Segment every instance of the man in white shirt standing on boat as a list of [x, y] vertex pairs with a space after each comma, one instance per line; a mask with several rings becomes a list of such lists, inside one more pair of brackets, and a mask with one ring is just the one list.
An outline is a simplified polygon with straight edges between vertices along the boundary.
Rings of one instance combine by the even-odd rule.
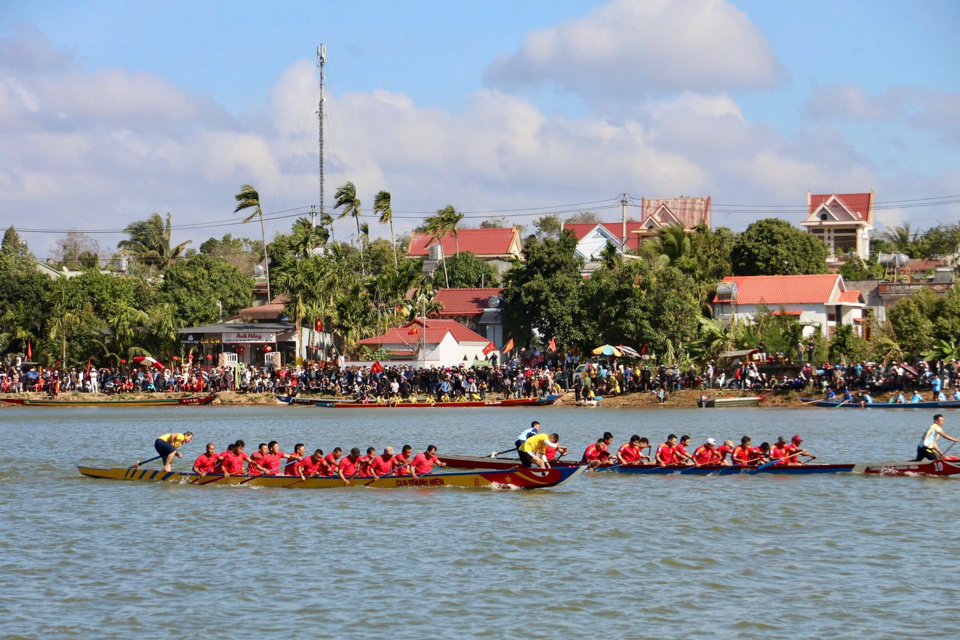
[[942, 458], [945, 453], [939, 449], [938, 440], [940, 436], [955, 443], [960, 439], [952, 437], [947, 434], [943, 431], [944, 418], [942, 414], [935, 414], [933, 423], [925, 432], [921, 442], [917, 448], [917, 456], [915, 461], [919, 462], [923, 460], [938, 460]]

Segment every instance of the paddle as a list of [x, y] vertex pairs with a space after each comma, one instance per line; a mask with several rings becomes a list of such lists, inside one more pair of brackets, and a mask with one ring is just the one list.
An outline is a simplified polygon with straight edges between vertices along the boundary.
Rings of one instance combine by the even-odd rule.
[[518, 450], [519, 447], [515, 446], [514, 448], [506, 450], [499, 452], [493, 452], [490, 456], [491, 458], [495, 458], [499, 455], [515, 451], [519, 451]]
[[834, 408], [839, 408], [846, 404], [850, 401], [848, 400], [844, 400], [844, 401], [836, 405]]
[[956, 441], [955, 441], [943, 452], [942, 457], [945, 457], [946, 455], [952, 448], [956, 443]]
[[128, 467], [128, 470], [133, 469], [139, 469], [140, 464], [145, 464], [155, 460], [159, 459], [163, 456], [158, 455], [143, 462], [138, 459], [135, 464]]

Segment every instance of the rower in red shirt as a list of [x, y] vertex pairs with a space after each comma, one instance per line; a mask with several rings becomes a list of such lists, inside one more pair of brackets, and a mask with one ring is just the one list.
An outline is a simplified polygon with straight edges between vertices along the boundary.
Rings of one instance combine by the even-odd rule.
[[715, 450], [719, 459], [718, 464], [725, 465], [731, 464], [731, 462], [727, 460], [727, 456], [732, 454], [735, 446], [731, 440], [725, 440], [723, 444]]
[[219, 453], [213, 470], [213, 474], [223, 474], [223, 461], [226, 455], [235, 453], [235, 443], [231, 443], [224, 452]]
[[732, 460], [735, 465], [748, 465], [753, 457], [753, 448], [750, 446], [751, 440], [748, 436], [743, 436], [741, 439], [741, 444], [734, 448], [731, 455]]
[[776, 460], [775, 465], [781, 465], [786, 464], [787, 453], [786, 448], [788, 446], [784, 436], [778, 436], [777, 442], [770, 448], [770, 456], [771, 460]]
[[677, 463], [677, 461], [674, 455], [674, 448], [677, 443], [677, 436], [674, 434], [669, 434], [667, 441], [659, 445], [655, 456], [657, 464], [661, 466], [670, 466]]
[[381, 455], [376, 456], [370, 463], [370, 470], [374, 478], [377, 479], [382, 476], [391, 475], [399, 463], [392, 447], [387, 446]]
[[337, 473], [344, 483], [344, 486], [349, 486], [350, 482], [348, 478], [353, 478], [358, 474], [359, 468], [359, 461], [361, 457], [360, 448], [354, 447], [351, 450], [349, 455], [340, 459], [337, 468]]
[[552, 462], [567, 454], [568, 452], [568, 447], [554, 443], [548, 439], [545, 443], [545, 447], [544, 456], [549, 464]]
[[372, 464], [373, 460], [376, 456], [376, 449], [373, 447], [368, 447], [366, 455], [360, 457], [358, 461], [358, 477], [372, 477]]
[[692, 457], [693, 462], [697, 467], [705, 465], [715, 465], [720, 464], [720, 458], [717, 452], [714, 438], [708, 438], [705, 443], [696, 449]]
[[336, 447], [332, 452], [325, 457], [325, 461], [334, 469], [337, 469], [339, 465], [339, 460], [342, 453], [342, 449], [340, 447]]
[[618, 449], [617, 456], [620, 463], [626, 465], [637, 464], [650, 459], [643, 451], [652, 447], [646, 437], [642, 438], [637, 435], [632, 435], [629, 442], [625, 443]]
[[193, 472], [198, 474], [202, 477], [212, 472], [217, 463], [218, 457], [214, 443], [207, 443], [205, 452], [197, 458], [193, 466]]
[[268, 455], [268, 445], [265, 443], [261, 443], [258, 448], [258, 451], [251, 455], [248, 461], [247, 468], [247, 475], [252, 476], [258, 476], [265, 472], [265, 467], [261, 462], [264, 457]]
[[[245, 442], [239, 439], [235, 444], [235, 450], [231, 453], [226, 453], [223, 457], [223, 463], [222, 468], [224, 477], [228, 477], [232, 475], [243, 475], [243, 462], [252, 463], [255, 468], [259, 466], [255, 461], [251, 461], [250, 456], [244, 452]], [[262, 473], [262, 466], [260, 470]]]
[[396, 474], [398, 476], [405, 476], [410, 475], [409, 465], [412, 455], [412, 445], [404, 445], [402, 448], [401, 453], [396, 456], [397, 469]]
[[294, 463], [297, 473], [303, 481], [308, 478], [318, 477], [326, 475], [325, 471], [329, 470], [329, 466], [324, 459], [322, 449], [317, 449], [313, 454]]
[[794, 435], [791, 440], [791, 443], [784, 448], [785, 451], [787, 464], [806, 464], [802, 461], [799, 461], [797, 456], [801, 455], [809, 457], [811, 460], [817, 458], [817, 456], [809, 454], [805, 449], [801, 449], [799, 446], [803, 441], [799, 435]]
[[289, 455], [279, 451], [279, 444], [275, 441], [271, 441], [267, 446], [268, 450], [266, 454], [262, 454], [259, 462], [266, 470], [265, 475], [279, 475], [280, 470], [281, 460], [294, 458], [295, 454]]
[[751, 454], [752, 454], [750, 464], [757, 465], [761, 465], [771, 461], [771, 446], [766, 442], [762, 442], [760, 447], [752, 449]]
[[433, 470], [434, 464], [443, 467], [447, 464], [440, 462], [436, 455], [437, 447], [434, 445], [429, 445], [425, 452], [417, 454], [410, 463], [410, 468], [412, 469], [413, 477], [416, 478], [420, 475], [425, 475], [429, 473]]
[[676, 464], [690, 464], [692, 461], [692, 457], [687, 451], [687, 446], [689, 446], [691, 438], [687, 435], [682, 435], [679, 442], [674, 448], [674, 459]]
[[302, 442], [295, 445], [294, 453], [289, 456], [287, 456], [288, 462], [285, 466], [284, 475], [290, 476], [297, 475], [296, 468], [296, 464], [298, 461], [303, 459], [305, 452], [305, 446]]
[[609, 461], [611, 457], [609, 451], [609, 447], [613, 441], [613, 435], [609, 432], [605, 432], [601, 438], [595, 443], [588, 446], [583, 455], [581, 460], [581, 464], [589, 464], [590, 468], [594, 468]]

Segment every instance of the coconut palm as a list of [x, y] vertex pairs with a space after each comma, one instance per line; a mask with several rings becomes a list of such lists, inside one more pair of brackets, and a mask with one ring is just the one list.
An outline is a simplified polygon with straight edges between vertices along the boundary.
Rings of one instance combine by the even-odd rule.
[[464, 218], [463, 214], [456, 211], [452, 205], [449, 204], [436, 212], [441, 219], [445, 233], [451, 234], [455, 240], [455, 254], [459, 255], [459, 222]]
[[391, 195], [388, 191], [381, 190], [376, 194], [373, 208], [373, 212], [379, 215], [379, 224], [390, 224], [391, 242], [395, 260], [395, 267], [399, 269], [399, 266], [392, 219]]
[[446, 253], [442, 251], [442, 239], [446, 236], [447, 232], [446, 222], [442, 213], [443, 210], [439, 210], [435, 216], [428, 217], [424, 222], [424, 229], [431, 239], [431, 243], [436, 242], [441, 248], [441, 258], [443, 266], [447, 288], [449, 288], [449, 278], [445, 258]]
[[904, 253], [912, 257], [917, 247], [918, 232], [912, 232], [909, 223], [902, 226], [896, 226], [886, 229], [882, 235], [881, 238], [887, 242], [896, 253]]
[[[335, 198], [334, 209], [344, 208], [339, 216], [340, 220], [349, 215], [354, 217], [357, 226], [358, 242], [361, 240], [360, 221], [360, 216], [362, 215], [360, 199], [356, 196], [356, 188], [353, 182], [348, 181], [337, 189], [335, 193]], [[361, 271], [363, 271], [363, 248], [361, 243]]]
[[118, 248], [130, 251], [138, 262], [145, 264], [151, 269], [155, 267], [161, 271], [167, 268], [176, 260], [182, 256], [184, 249], [192, 241], [188, 240], [171, 248], [171, 215], [168, 211], [165, 221], [158, 213], [153, 213], [145, 220], [137, 221], [127, 226], [124, 231], [130, 238], [118, 242]]
[[665, 266], [675, 266], [679, 260], [692, 255], [692, 249], [690, 233], [685, 230], [681, 225], [675, 224], [658, 229], [656, 236], [645, 241], [640, 249], [659, 263]]
[[239, 193], [235, 195], [235, 199], [238, 203], [235, 209], [235, 213], [248, 209], [252, 209], [252, 212], [242, 221], [245, 223], [250, 221], [255, 217], [259, 217], [260, 221], [263, 245], [263, 257], [267, 286], [267, 295], [268, 301], [272, 299], [270, 287], [269, 268], [269, 262], [267, 256], [267, 245], [265, 239], [265, 231], [262, 210], [258, 191], [248, 184], [243, 184]]

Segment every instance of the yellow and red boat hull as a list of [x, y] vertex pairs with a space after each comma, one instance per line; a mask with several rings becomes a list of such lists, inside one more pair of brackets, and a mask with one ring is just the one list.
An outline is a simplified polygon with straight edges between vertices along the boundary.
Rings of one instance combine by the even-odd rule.
[[387, 489], [406, 488], [436, 488], [445, 487], [503, 489], [530, 489], [554, 487], [568, 481], [582, 472], [584, 468], [540, 469], [517, 469], [506, 471], [481, 471], [427, 474], [414, 478], [410, 476], [388, 476], [375, 480], [371, 478], [353, 478], [348, 488], [338, 477], [321, 477], [302, 480], [294, 476], [236, 476], [208, 475], [202, 477], [194, 473], [168, 472], [153, 469], [95, 468], [80, 466], [79, 470], [82, 475], [92, 478], [144, 482], [167, 482], [200, 486], [235, 485], [281, 488], [316, 489], [336, 489], [366, 487]]

